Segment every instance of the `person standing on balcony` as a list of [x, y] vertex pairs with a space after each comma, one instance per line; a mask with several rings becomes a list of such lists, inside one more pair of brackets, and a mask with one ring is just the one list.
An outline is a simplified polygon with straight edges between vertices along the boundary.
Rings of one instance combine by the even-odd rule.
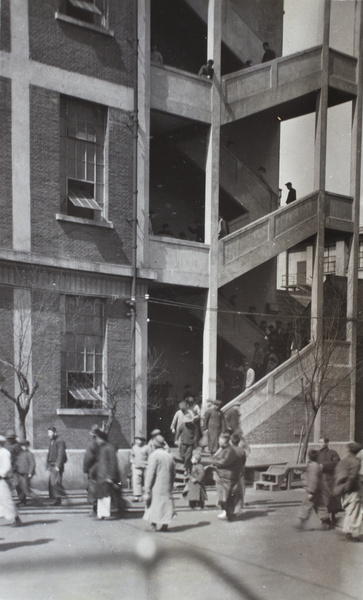
[[255, 382], [255, 372], [253, 368], [250, 365], [248, 361], [245, 361], [244, 365], [245, 373], [246, 373], [245, 380], [245, 390], [249, 389]]
[[269, 44], [268, 42], [264, 42], [263, 45], [264, 53], [262, 59], [262, 63], [268, 62], [275, 59], [276, 58], [276, 54], [271, 48], [270, 50]]
[[214, 68], [213, 67], [214, 61], [210, 58], [205, 66], [204, 64], [200, 69], [198, 73], [199, 76], [205, 77], [209, 79], [213, 79], [214, 72]]
[[161, 54], [158, 49], [158, 47], [156, 44], [152, 44], [151, 49], [151, 62], [161, 65], [163, 64], [163, 58]]
[[292, 183], [290, 182], [288, 182], [285, 184], [288, 190], [288, 195], [286, 200], [286, 204], [289, 204], [296, 200], [296, 190], [292, 187]]

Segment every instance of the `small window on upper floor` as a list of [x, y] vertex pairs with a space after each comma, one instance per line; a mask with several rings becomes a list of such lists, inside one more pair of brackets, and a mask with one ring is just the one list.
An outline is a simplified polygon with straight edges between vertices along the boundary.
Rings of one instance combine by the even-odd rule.
[[105, 213], [104, 168], [104, 147], [106, 120], [106, 111], [103, 107], [87, 102], [80, 101], [72, 98], [63, 98], [61, 104], [61, 139], [62, 203], [61, 210], [63, 214], [84, 219], [99, 221], [108, 217]]
[[106, 26], [107, 12], [107, 0], [64, 0], [62, 10], [66, 15], [77, 20], [99, 26]]

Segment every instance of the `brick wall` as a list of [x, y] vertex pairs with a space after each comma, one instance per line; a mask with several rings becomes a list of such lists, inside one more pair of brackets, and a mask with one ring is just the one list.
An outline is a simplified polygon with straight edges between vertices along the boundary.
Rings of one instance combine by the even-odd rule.
[[[33, 308], [36, 312], [39, 301], [46, 305], [42, 316], [37, 325], [37, 331], [33, 328], [34, 339], [33, 372], [40, 373], [40, 385], [35, 397], [33, 409], [34, 421], [34, 448], [46, 448], [48, 443], [47, 432], [48, 426], [53, 425], [57, 427], [60, 437], [66, 441], [68, 448], [82, 449], [86, 447], [90, 428], [94, 423], [101, 424], [107, 417], [88, 415], [57, 415], [57, 408], [61, 408], [61, 395], [62, 379], [61, 360], [63, 321], [64, 315], [60, 308], [60, 297], [57, 293], [52, 300], [50, 295], [37, 292], [34, 296], [35, 301]], [[130, 395], [131, 367], [130, 344], [131, 337], [130, 318], [127, 314], [128, 308], [124, 298], [113, 301], [109, 299], [106, 303], [106, 314], [108, 326], [107, 339], [108, 388], [114, 393], [117, 400], [117, 409], [109, 439], [119, 448], [126, 448], [130, 446], [132, 409]], [[33, 326], [38, 322], [34, 315]]]
[[1, 33], [0, 38], [0, 51], [10, 52], [11, 48], [10, 25], [10, 0], [2, 0], [0, 4], [0, 29]]
[[0, 247], [5, 248], [12, 248], [12, 205], [11, 201], [12, 195], [12, 179], [11, 156], [11, 84], [10, 80], [4, 78], [0, 78], [0, 138], [1, 142], [0, 147], [0, 211], [1, 215], [0, 224]]
[[[298, 443], [302, 425], [305, 423], [304, 402], [302, 398], [298, 396], [292, 400], [278, 412], [263, 423], [248, 435], [248, 441], [253, 444], [263, 444]], [[322, 408], [322, 418], [321, 427], [322, 435], [328, 435], [330, 439], [338, 442], [349, 440], [350, 396], [349, 398], [350, 388], [349, 381], [347, 380], [338, 387], [326, 401]]]
[[30, 0], [29, 5], [29, 19], [30, 59], [43, 63], [123, 85], [133, 86], [133, 46], [132, 41], [134, 0], [109, 0], [109, 28], [115, 32], [114, 38], [95, 31], [92, 31], [84, 27], [55, 19], [55, 14], [60, 8], [63, 3], [59, 0]]
[[70, 259], [88, 260], [101, 263], [131, 264], [131, 252], [132, 228], [126, 219], [130, 219], [132, 214], [132, 134], [129, 127], [129, 115], [122, 110], [109, 110], [108, 129], [109, 143], [105, 150], [106, 168], [108, 168], [109, 194], [109, 220], [113, 221], [114, 229], [109, 229], [76, 223], [69, 223], [56, 220], [56, 213], [60, 212], [63, 199], [61, 195], [60, 138], [60, 98], [58, 94], [42, 88], [30, 87], [31, 106], [30, 111], [32, 224], [32, 250], [36, 253]]

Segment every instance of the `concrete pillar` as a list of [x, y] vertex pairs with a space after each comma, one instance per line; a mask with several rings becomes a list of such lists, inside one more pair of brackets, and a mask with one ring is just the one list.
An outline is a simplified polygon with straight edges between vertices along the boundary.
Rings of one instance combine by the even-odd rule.
[[219, 193], [219, 165], [220, 143], [220, 87], [221, 77], [220, 73], [221, 45], [222, 3], [218, 0], [209, 0], [208, 13], [208, 52], [207, 59], [212, 58], [214, 62], [214, 76], [211, 91], [211, 105], [212, 115], [206, 165], [205, 208], [205, 243], [210, 245], [209, 266], [209, 285], [207, 293], [207, 301], [204, 325], [203, 348], [203, 406], [205, 407], [207, 400], [216, 398], [217, 365], [218, 282], [218, 215]]
[[150, 0], [138, 0], [138, 83], [138, 145], [137, 168], [137, 189], [138, 193], [137, 220], [138, 224], [137, 233], [137, 257], [138, 267], [146, 266], [148, 260], [149, 238], [149, 180], [150, 158], [150, 41], [150, 33], [151, 17]]
[[346, 274], [346, 245], [344, 240], [341, 240], [336, 242], [336, 265], [335, 274], [338, 276], [345, 276]]
[[362, 130], [362, 101], [363, 67], [362, 53], [363, 49], [363, 10], [361, 2], [357, 2], [355, 19], [356, 31], [354, 48], [355, 54], [358, 58], [357, 72], [358, 76], [357, 96], [352, 105], [351, 148], [351, 166], [350, 193], [353, 197], [353, 215], [354, 231], [349, 244], [348, 253], [347, 278], [347, 339], [350, 343], [350, 356], [349, 367], [351, 371], [350, 380], [350, 440], [355, 438], [356, 385], [356, 373], [355, 369], [357, 358], [357, 308], [359, 252], [359, 216], [360, 204], [361, 170]]
[[147, 343], [148, 341], [147, 319], [148, 309], [147, 296], [144, 300], [147, 290], [146, 286], [138, 286], [137, 293], [138, 299], [136, 303], [135, 343], [135, 400], [134, 415], [135, 419], [134, 426], [134, 430], [135, 434], [142, 434], [146, 436], [147, 420], [147, 371], [148, 349]]
[[17, 69], [12, 71], [12, 154], [14, 158], [12, 162], [12, 186], [13, 196], [12, 200], [13, 214], [13, 249], [23, 251], [31, 251], [31, 210], [30, 187], [30, 115], [29, 86], [27, 74], [29, 57], [28, 18], [28, 0], [14, 0], [11, 4], [11, 57], [13, 62], [17, 64]]
[[[329, 44], [330, 14], [331, 4], [330, 0], [325, 0], [324, 5], [323, 41], [322, 60], [322, 77], [321, 88], [318, 94], [315, 126], [314, 171], [314, 188], [318, 190], [318, 212], [318, 229], [314, 246], [311, 309], [311, 339], [321, 343], [323, 327], [323, 292], [324, 270], [324, 227], [326, 171], [327, 127], [329, 68]], [[321, 422], [321, 415], [319, 410], [314, 429], [314, 441], [317, 442], [320, 436]], [[319, 396], [319, 386], [315, 386], [315, 393]]]

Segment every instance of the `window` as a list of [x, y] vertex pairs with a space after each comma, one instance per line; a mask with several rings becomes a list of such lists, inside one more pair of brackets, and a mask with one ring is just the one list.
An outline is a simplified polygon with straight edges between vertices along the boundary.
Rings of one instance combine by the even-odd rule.
[[104, 331], [104, 302], [97, 298], [87, 298], [75, 296], [65, 296], [65, 322], [64, 367], [66, 383], [66, 408], [102, 408], [103, 367]]
[[103, 107], [69, 98], [63, 98], [61, 106], [62, 169], [64, 176], [62, 183], [63, 187], [63, 197], [62, 212], [70, 216], [93, 220], [100, 220], [104, 216], [104, 163], [105, 111]]
[[324, 274], [330, 274], [335, 273], [336, 269], [336, 247], [335, 245], [331, 245], [324, 248]]
[[68, 16], [74, 19], [98, 26], [106, 26], [107, 8], [107, 4], [106, 0], [65, 0], [63, 4], [63, 12]]
[[359, 267], [358, 267], [360, 270], [363, 269], [363, 242], [361, 241], [360, 240], [359, 247]]

